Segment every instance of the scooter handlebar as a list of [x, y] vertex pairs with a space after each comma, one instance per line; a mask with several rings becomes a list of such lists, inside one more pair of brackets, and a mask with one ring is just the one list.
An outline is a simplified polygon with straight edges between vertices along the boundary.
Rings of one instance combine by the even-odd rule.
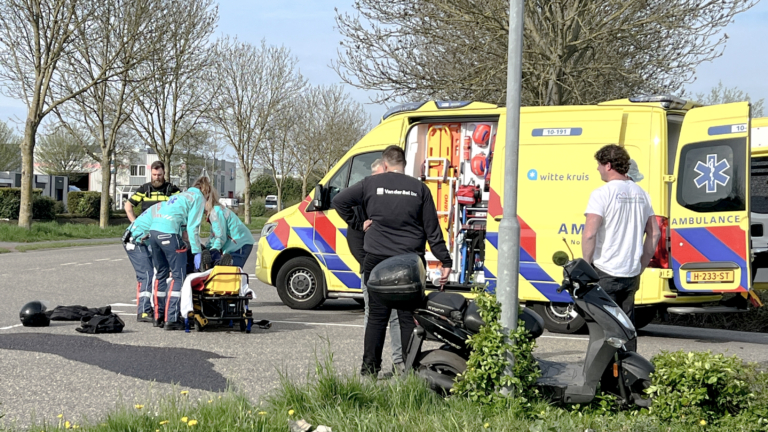
[[558, 294], [565, 290], [569, 289], [567, 288], [569, 283], [567, 280], [563, 280], [563, 281], [559, 287], [558, 286], [557, 292]]

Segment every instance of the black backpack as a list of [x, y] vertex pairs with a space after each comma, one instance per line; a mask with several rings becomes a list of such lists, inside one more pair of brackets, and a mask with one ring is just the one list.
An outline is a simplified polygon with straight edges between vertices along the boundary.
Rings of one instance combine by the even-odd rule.
[[122, 319], [117, 314], [111, 314], [107, 315], [97, 315], [90, 317], [82, 317], [80, 327], [75, 330], [81, 333], [97, 334], [106, 333], [118, 333], [122, 331], [125, 325]]

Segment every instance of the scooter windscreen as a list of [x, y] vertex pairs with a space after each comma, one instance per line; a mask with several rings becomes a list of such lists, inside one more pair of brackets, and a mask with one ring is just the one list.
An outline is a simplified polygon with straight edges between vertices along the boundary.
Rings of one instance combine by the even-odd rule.
[[570, 278], [572, 282], [577, 282], [582, 286], [595, 283], [599, 281], [599, 276], [591, 265], [581, 258], [578, 258], [567, 263], [564, 267], [564, 278]]

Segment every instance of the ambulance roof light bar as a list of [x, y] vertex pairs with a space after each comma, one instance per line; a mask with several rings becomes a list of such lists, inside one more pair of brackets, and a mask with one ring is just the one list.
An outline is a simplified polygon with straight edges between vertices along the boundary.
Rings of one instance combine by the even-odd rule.
[[[395, 114], [407, 111], [416, 111], [429, 101], [420, 101], [418, 102], [411, 102], [402, 104], [394, 107], [385, 112], [385, 113], [382, 117], [382, 121]], [[443, 101], [434, 101], [438, 109], [451, 109], [462, 108], [472, 103], [474, 101], [460, 101], [447, 100]]]
[[659, 103], [666, 109], [681, 109], [685, 107], [688, 102], [675, 96], [667, 95], [639, 95], [641, 96], [630, 97], [628, 101], [635, 103]]
[[428, 102], [426, 101], [422, 101], [418, 102], [411, 102], [402, 104], [394, 107], [385, 112], [385, 113], [382, 117], [382, 121], [395, 114], [402, 112], [409, 111], [413, 111], [418, 109], [422, 106]]

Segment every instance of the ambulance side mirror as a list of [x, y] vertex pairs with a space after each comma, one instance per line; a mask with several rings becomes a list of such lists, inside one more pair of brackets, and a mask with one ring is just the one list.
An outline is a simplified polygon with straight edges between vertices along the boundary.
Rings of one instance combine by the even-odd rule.
[[326, 199], [327, 195], [326, 190], [324, 186], [320, 184], [318, 184], [315, 189], [313, 203], [314, 211], [320, 211], [328, 209], [328, 204]]

